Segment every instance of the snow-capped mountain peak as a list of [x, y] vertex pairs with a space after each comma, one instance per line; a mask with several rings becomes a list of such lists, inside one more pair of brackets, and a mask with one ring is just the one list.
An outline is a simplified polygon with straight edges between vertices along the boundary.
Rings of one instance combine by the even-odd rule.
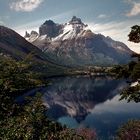
[[[71, 20], [67, 23], [63, 24], [54, 23], [53, 21], [49, 20], [45, 21], [39, 28], [39, 34], [34, 34], [29, 37], [28, 41], [29, 41], [38, 47], [43, 51], [45, 51], [49, 58], [56, 63], [56, 62], [62, 65], [73, 66], [97, 65], [98, 66], [108, 66], [118, 64], [123, 64], [128, 63], [131, 59], [131, 54], [133, 53], [125, 44], [121, 42], [115, 41], [109, 37], [106, 37], [100, 34], [96, 34], [91, 31], [88, 26], [83, 23], [81, 19], [76, 17], [77, 16], [73, 16]], [[28, 36], [30, 35], [26, 33], [27, 37]]]
[[66, 25], [65, 23], [63, 30], [61, 34], [54, 38], [53, 37], [53, 41], [56, 40], [60, 39], [63, 40], [71, 39], [79, 36], [84, 32], [86, 28], [83, 27], [83, 26], [76, 24], [78, 25], [73, 25], [69, 23], [67, 23]]
[[86, 25], [82, 22], [80, 18], [78, 18], [75, 16], [73, 16], [73, 17], [69, 22], [64, 24], [63, 26], [62, 33], [60, 34], [56, 37], [52, 39], [54, 41], [58, 40], [62, 39], [60, 40], [65, 40], [79, 37], [80, 36], [84, 35], [85, 31], [89, 30], [90, 29], [86, 27], [89, 25]]
[[73, 16], [71, 20], [70, 19], [69, 24], [73, 25], [73, 27], [79, 27], [82, 28], [87, 26], [82, 22], [80, 18], [78, 18], [75, 16]]
[[71, 20], [67, 23], [63, 24], [59, 24], [55, 23], [51, 20], [47, 20], [40, 26], [39, 31], [39, 35], [37, 32], [33, 31], [32, 31], [30, 35], [26, 30], [25, 36], [26, 40], [27, 40], [32, 43], [33, 42], [37, 40], [37, 39], [40, 40], [48, 38], [53, 41], [61, 40], [65, 40], [70, 39], [81, 37], [86, 35], [86, 33], [90, 33], [93, 31], [90, 31], [89, 27], [82, 22], [80, 18], [78, 18], [75, 16], [73, 16]]

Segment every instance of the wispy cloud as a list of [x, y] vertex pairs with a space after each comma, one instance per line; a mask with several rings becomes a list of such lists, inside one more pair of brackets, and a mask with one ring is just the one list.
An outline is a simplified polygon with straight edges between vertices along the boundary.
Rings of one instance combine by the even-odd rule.
[[124, 2], [130, 4], [134, 2], [134, 0], [124, 0]]
[[29, 23], [14, 27], [13, 28], [14, 30], [18, 32], [21, 36], [24, 36], [25, 35], [25, 31], [31, 32], [32, 31], [37, 31], [38, 32], [39, 27], [45, 20], [46, 19], [42, 19], [38, 20], [34, 22], [29, 22]]
[[10, 4], [10, 8], [16, 11], [21, 11], [28, 12], [32, 11], [38, 7], [44, 0], [13, 0], [15, 1]]
[[137, 2], [133, 0], [126, 0], [126, 2], [132, 5], [132, 7], [129, 12], [126, 13], [126, 17], [127, 15], [128, 17], [140, 15], [140, 2]]
[[98, 18], [102, 19], [110, 17], [104, 14], [100, 14], [99, 16], [98, 14]]
[[128, 35], [131, 29], [129, 28], [132, 26], [139, 23], [139, 20], [128, 20], [126, 21], [120, 22], [114, 21], [106, 23], [87, 23], [89, 24], [89, 28], [95, 33], [100, 33], [106, 36], [109, 36], [115, 40], [123, 42], [127, 45], [128, 45], [128, 47], [132, 49], [132, 50], [140, 53], [140, 48], [139, 44], [136, 44], [128, 41]]
[[[125, 100], [119, 102], [119, 105], [118, 102], [120, 98], [120, 96], [118, 95], [116, 96], [111, 100], [107, 100], [104, 104], [99, 104], [101, 105], [95, 106], [96, 107], [92, 110], [92, 114], [96, 114], [97, 115], [101, 114], [101, 115], [107, 112], [106, 111], [107, 109], [110, 113], [111, 112], [116, 115], [116, 113], [119, 113], [120, 115], [120, 111], [122, 113], [128, 113], [130, 110], [134, 112], [138, 112], [137, 111], [138, 104], [132, 102], [128, 104]], [[128, 109], [129, 107], [129, 111]]]

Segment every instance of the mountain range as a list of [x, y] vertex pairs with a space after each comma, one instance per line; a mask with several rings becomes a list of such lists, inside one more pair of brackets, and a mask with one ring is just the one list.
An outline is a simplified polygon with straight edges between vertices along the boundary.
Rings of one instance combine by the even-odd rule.
[[70, 67], [89, 66], [110, 66], [118, 64], [125, 64], [131, 61], [131, 56], [133, 52], [122, 42], [115, 41], [109, 37], [105, 37], [104, 35], [94, 33], [89, 29], [88, 25], [84, 24], [81, 19], [74, 16], [69, 22], [64, 24], [60, 24], [56, 23], [51, 20], [45, 21], [39, 28], [39, 33], [33, 31], [29, 34], [27, 31], [24, 38], [13, 30], [4, 26], [0, 26], [0, 56], [9, 56], [13, 58], [18, 60], [22, 60], [26, 58], [29, 54], [33, 54], [32, 58], [34, 61], [46, 63], [49, 65], [54, 66], [54, 68], [64, 66]]
[[45, 21], [39, 28], [39, 33], [35, 32], [37, 31], [33, 31], [30, 33], [26, 32], [25, 36], [26, 40], [36, 46], [40, 49], [46, 54], [50, 61], [65, 66], [69, 66], [73, 67], [80, 66], [92, 66], [90, 65], [97, 66], [109, 66], [119, 64], [124, 64], [128, 63], [131, 59], [131, 56], [133, 52], [123, 43], [118, 41], [115, 41], [111, 38], [107, 36], [107, 37], [101, 34], [96, 34], [89, 29], [88, 25], [84, 24], [81, 19], [76, 17], [77, 16], [73, 16], [71, 20], [68, 23], [62, 24], [55, 23], [54, 21], [50, 20]]

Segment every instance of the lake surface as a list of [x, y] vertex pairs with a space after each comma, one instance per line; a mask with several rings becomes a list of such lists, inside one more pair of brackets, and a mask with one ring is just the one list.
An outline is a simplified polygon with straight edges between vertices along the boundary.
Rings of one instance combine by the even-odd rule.
[[[126, 122], [130, 119], [140, 119], [140, 103], [133, 103], [135, 102], [128, 103], [124, 100], [119, 102], [119, 94], [122, 89], [127, 86], [126, 80], [117, 80], [113, 78], [109, 77], [91, 77], [77, 76], [75, 77], [61, 77], [49, 79], [51, 81], [50, 85], [46, 88], [40, 89], [39, 90], [42, 94], [43, 101], [48, 109], [47, 114], [49, 118], [57, 121], [61, 123], [66, 125], [71, 128], [87, 127], [96, 130], [96, 132], [101, 139], [102, 140], [107, 140], [112, 139], [111, 136], [115, 135], [116, 131], [120, 125]], [[24, 95], [26, 96], [36, 93], [36, 89]], [[22, 97], [19, 97], [19, 102]]]
[[140, 103], [128, 103], [125, 101], [119, 101], [120, 96], [119, 95], [120, 91], [126, 86], [125, 80], [117, 80], [113, 78], [109, 77], [94, 77], [92, 78], [88, 77], [78, 76], [76, 77], [67, 77], [57, 78], [51, 79], [51, 83], [44, 92], [43, 97], [43, 101], [48, 108], [47, 114], [50, 118], [55, 120], [61, 123], [66, 125], [71, 128], [86, 127], [90, 128], [95, 129], [100, 138], [108, 140], [111, 135], [114, 135], [118, 127], [119, 126], [130, 119], [140, 119]]

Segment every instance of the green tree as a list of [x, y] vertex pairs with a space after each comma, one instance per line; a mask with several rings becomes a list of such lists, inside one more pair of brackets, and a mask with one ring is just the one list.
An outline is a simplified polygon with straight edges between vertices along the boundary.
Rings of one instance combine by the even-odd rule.
[[140, 120], [129, 120], [128, 122], [124, 124], [118, 129], [117, 134], [116, 140], [140, 140]]
[[140, 85], [136, 85], [138, 86], [134, 86], [132, 87], [130, 86], [123, 90], [120, 95], [121, 95], [121, 96], [120, 100], [124, 100], [123, 99], [127, 100], [127, 102], [131, 102], [132, 101], [137, 103], [140, 102]]
[[42, 81], [38, 79], [37, 73], [33, 73], [35, 72], [29, 70], [30, 66], [30, 65], [25, 63], [24, 61], [18, 62], [9, 58], [3, 58], [3, 56], [0, 60], [0, 104], [1, 102], [0, 111], [0, 117], [10, 115], [12, 114], [12, 111], [15, 105], [13, 102], [15, 97], [22, 93], [23, 91], [27, 89], [34, 88], [34, 87], [42, 85], [43, 83]]
[[76, 132], [76, 130], [69, 129], [56, 122], [49, 120], [47, 116], [46, 115], [46, 108], [42, 103], [41, 98], [41, 94], [37, 94], [33, 99], [28, 99], [25, 106], [19, 106], [14, 108], [14, 113], [1, 121], [0, 122], [0, 139], [3, 140], [94, 140], [92, 139], [86, 139], [90, 136], [86, 136], [82, 133], [80, 134]]
[[20, 105], [15, 103], [15, 98], [20, 95], [26, 90], [38, 86], [42, 85], [43, 83], [38, 74], [30, 69], [30, 63], [26, 63], [25, 61], [16, 62], [16, 61], [9, 58], [3, 58], [3, 56], [0, 60], [0, 114], [0, 140], [67, 140], [83, 140], [83, 137], [77, 134], [75, 130], [68, 129], [65, 127], [56, 122], [49, 120], [46, 115], [46, 107], [42, 104], [41, 97], [39, 96], [34, 97], [33, 99], [27, 100], [24, 104]]
[[28, 100], [28, 103], [25, 105], [18, 108], [15, 108], [14, 113], [14, 114], [10, 116], [5, 118], [3, 122], [1, 124], [0, 134], [0, 138], [4, 140], [8, 139], [13, 140], [17, 139], [18, 140], [35, 140], [33, 139], [39, 140], [39, 139], [43, 140], [48, 139], [51, 137], [55, 136], [55, 133], [57, 133], [63, 130], [64, 128], [58, 123], [48, 120], [48, 119], [45, 114], [46, 112], [46, 108], [42, 103], [40, 96], [37, 96], [32, 99], [33, 100]]
[[24, 90], [27, 89], [34, 87], [39, 86], [43, 84], [41, 80], [39, 80], [38, 75], [38, 74], [30, 70], [31, 65], [24, 62], [25, 61], [16, 62], [16, 61], [9, 58], [3, 58], [5, 59], [0, 59], [0, 92], [15, 93], [17, 91], [19, 92]]
[[131, 27], [131, 31], [128, 36], [129, 37], [129, 41], [131, 41], [135, 43], [139, 43], [140, 41], [140, 26], [139, 25], [135, 25]]

